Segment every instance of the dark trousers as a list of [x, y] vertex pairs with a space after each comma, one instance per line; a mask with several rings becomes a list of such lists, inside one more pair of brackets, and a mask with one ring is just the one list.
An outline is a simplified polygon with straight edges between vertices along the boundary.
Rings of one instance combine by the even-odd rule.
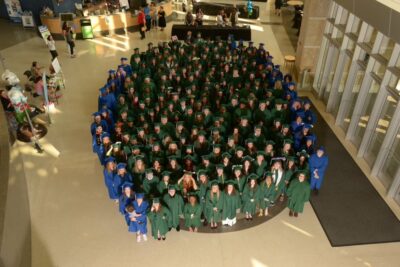
[[75, 45], [73, 41], [71, 42], [67, 42], [69, 46], [71, 55], [74, 55], [74, 47]]
[[146, 19], [146, 23], [147, 31], [150, 31], [151, 27], [151, 19]]
[[58, 54], [56, 50], [50, 50], [50, 52], [52, 57], [52, 61], [59, 56], [58, 55]]
[[146, 25], [142, 24], [139, 24], [140, 29], [139, 27], [139, 29], [141, 37], [143, 40], [145, 37], [145, 31], [143, 31], [143, 27]]

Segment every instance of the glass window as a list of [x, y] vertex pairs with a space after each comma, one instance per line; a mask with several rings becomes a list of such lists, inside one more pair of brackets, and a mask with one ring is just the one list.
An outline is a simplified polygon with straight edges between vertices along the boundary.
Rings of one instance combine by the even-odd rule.
[[371, 168], [372, 168], [375, 162], [377, 156], [381, 147], [392, 118], [396, 109], [397, 104], [397, 100], [390, 95], [389, 95], [386, 100], [380, 115], [379, 114], [379, 119], [375, 129], [374, 129], [369, 143], [365, 153], [364, 158]]
[[323, 99], [324, 103], [327, 104], [330, 93], [335, 72], [339, 56], [339, 50], [335, 47], [331, 46], [333, 47], [330, 49], [334, 49], [334, 52], [332, 56], [332, 64], [324, 71], [329, 71], [328, 77], [328, 81], [326, 86], [324, 90]]
[[386, 160], [385, 160], [383, 165], [378, 174], [378, 178], [379, 178], [386, 189], [389, 189], [395, 177], [397, 172], [400, 165], [400, 132], [399, 132], [396, 137], [393, 143], [390, 147]]
[[357, 17], [354, 16], [354, 20], [351, 30], [352, 34], [353, 33], [357, 36], [359, 36], [359, 33], [361, 29], [362, 24], [361, 20]]
[[356, 45], [354, 41], [349, 38], [348, 41], [347, 47], [346, 49], [354, 53]]
[[395, 67], [400, 68], [400, 56], [399, 54], [396, 62]]
[[370, 26], [369, 25], [367, 32], [366, 37], [364, 42], [372, 49], [377, 35], [378, 33], [378, 31]]
[[386, 69], [386, 66], [382, 65], [380, 62], [376, 61], [375, 61], [372, 71], [375, 74], [380, 78], [383, 79], [384, 74]]
[[361, 113], [361, 115], [358, 119], [357, 127], [354, 135], [351, 141], [358, 149], [360, 145], [366, 129], [369, 119], [371, 113], [381, 84], [377, 83], [374, 79], [372, 81], [368, 95], [363, 105], [363, 109]]
[[337, 101], [336, 99], [335, 103], [336, 103], [333, 107], [332, 114], [333, 112], [334, 117], [336, 117], [339, 109], [339, 104], [341, 100], [345, 86], [349, 73], [350, 68], [352, 61], [350, 57], [346, 56], [345, 59], [345, 63], [341, 77], [338, 87]]
[[364, 70], [361, 70], [357, 72], [355, 80], [353, 85], [350, 85], [352, 89], [352, 93], [349, 99], [343, 99], [342, 101], [345, 109], [344, 114], [343, 120], [341, 121], [339, 125], [344, 131], [345, 132], [347, 132], [351, 119], [352, 113], [353, 113], [357, 98], [361, 87], [365, 72]]
[[388, 38], [389, 37], [384, 36], [384, 37], [381, 44], [379, 48], [379, 54], [381, 55], [388, 60], [389, 60], [392, 54], [392, 52], [394, 48], [395, 42]]

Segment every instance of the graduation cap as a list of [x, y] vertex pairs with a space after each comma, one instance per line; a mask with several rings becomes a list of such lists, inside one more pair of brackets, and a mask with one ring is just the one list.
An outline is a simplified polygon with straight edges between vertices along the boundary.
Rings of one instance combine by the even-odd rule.
[[228, 182], [227, 180], [225, 184], [228, 185], [233, 185], [233, 186], [237, 185], [237, 182], [234, 180], [228, 180]]
[[124, 182], [121, 186], [123, 190], [126, 188], [132, 188], [133, 186], [133, 184], [129, 182], [125, 181], [127, 182]]
[[264, 151], [257, 151], [257, 156], [265, 156], [266, 155]]
[[264, 173], [265, 178], [266, 177], [271, 176], [272, 178], [273, 173], [270, 171], [268, 171]]
[[146, 174], [153, 173], [153, 169], [151, 168], [149, 168], [145, 170], [145, 172]]
[[216, 169], [223, 169], [224, 167], [224, 165], [222, 164], [217, 164], [216, 167]]
[[168, 157], [169, 161], [175, 160], [176, 162], [177, 158], [175, 155], [173, 155]]
[[210, 155], [203, 155], [202, 158], [204, 160], [210, 160]]
[[115, 158], [113, 157], [109, 157], [105, 159], [105, 162], [106, 164], [111, 162], [115, 162]]
[[315, 143], [316, 139], [316, 136], [313, 134], [306, 136], [306, 140], [308, 141], [312, 141], [312, 143]]
[[110, 74], [115, 74], [117, 72], [115, 70], [111, 69], [107, 72]]
[[97, 116], [101, 116], [101, 113], [99, 112], [96, 112], [92, 113], [92, 116], [97, 117]]
[[258, 180], [258, 176], [255, 174], [254, 173], [250, 174], [247, 178], [247, 181], [254, 180]]
[[183, 158], [186, 160], [189, 160], [193, 162], [195, 161], [195, 158], [191, 155], [187, 154], [189, 155], [187, 155]]
[[293, 144], [293, 140], [291, 139], [284, 139], [283, 144]]
[[171, 174], [171, 172], [169, 171], [163, 171], [161, 175], [162, 175], [162, 177], [168, 176], [169, 178]]
[[325, 147], [321, 146], [319, 147], [318, 147], [317, 151], [320, 151], [325, 152], [326, 151]]
[[144, 193], [136, 193], [135, 195], [136, 199], [143, 199], [144, 197]]
[[198, 136], [206, 136], [206, 132], [204, 131], [200, 131], [198, 134]]
[[288, 124], [284, 124], [283, 123], [282, 128], [290, 128], [290, 125]]
[[159, 204], [160, 203], [160, 199], [156, 197], [157, 198], [153, 198], [152, 203], [155, 204]]
[[217, 180], [212, 180], [209, 184], [210, 187], [214, 186], [218, 186], [219, 185]]
[[113, 148], [115, 149], [116, 148], [120, 149], [121, 147], [121, 142], [117, 142], [113, 144], [112, 147]]
[[117, 170], [126, 169], [126, 164], [124, 163], [118, 163], [117, 166]]
[[235, 150], [236, 152], [239, 151], [244, 151], [245, 149], [243, 147], [239, 146], [237, 146]]
[[276, 105], [280, 105], [284, 104], [284, 100], [279, 98], [275, 100], [275, 103]]
[[309, 124], [308, 125], [307, 123], [303, 125], [303, 129], [309, 129], [313, 128], [313, 125]]
[[176, 185], [172, 184], [171, 183], [168, 187], [168, 191], [173, 190], [175, 190], [176, 192], [177, 188]]
[[101, 135], [101, 139], [103, 142], [104, 138], [108, 138], [106, 137], [110, 138], [110, 134], [106, 132], [105, 132]]
[[254, 142], [253, 138], [249, 138], [245, 140], [246, 145], [247, 144], [252, 143], [254, 143]]
[[292, 156], [287, 156], [286, 159], [289, 163], [289, 161], [296, 162], [297, 158], [296, 160], [296, 157]]
[[286, 160], [286, 158], [284, 157], [275, 157], [271, 159], [271, 163], [279, 162], [283, 163], [282, 162]]
[[232, 168], [234, 171], [238, 170], [242, 170], [243, 165], [233, 165]]
[[119, 60], [124, 61], [129, 60], [125, 57], [120, 57], [122, 58]]
[[254, 159], [248, 155], [247, 154], [244, 158], [243, 156], [242, 162], [249, 161], [251, 162], [255, 160]]
[[230, 160], [231, 156], [230, 153], [226, 152], [222, 153], [222, 158], [229, 158]]

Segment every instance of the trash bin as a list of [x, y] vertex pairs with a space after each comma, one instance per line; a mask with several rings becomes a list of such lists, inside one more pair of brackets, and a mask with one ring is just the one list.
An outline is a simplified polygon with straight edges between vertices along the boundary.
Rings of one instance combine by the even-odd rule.
[[90, 39], [94, 38], [93, 31], [93, 30], [90, 19], [81, 19], [80, 22], [81, 26], [82, 38], [85, 39]]

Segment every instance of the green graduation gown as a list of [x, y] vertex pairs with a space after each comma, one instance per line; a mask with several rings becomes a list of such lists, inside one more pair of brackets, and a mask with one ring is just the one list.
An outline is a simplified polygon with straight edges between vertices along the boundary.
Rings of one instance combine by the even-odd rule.
[[242, 197], [243, 203], [243, 212], [246, 213], [253, 215], [256, 213], [256, 208], [260, 198], [260, 187], [258, 186], [251, 188], [247, 184], [244, 189]]
[[305, 181], [301, 182], [297, 179], [292, 181], [289, 187], [287, 192], [288, 198], [288, 208], [293, 211], [296, 212], [303, 212], [304, 206], [305, 203], [309, 200], [310, 196], [310, 187], [309, 183]]
[[165, 204], [167, 205], [171, 213], [171, 225], [174, 229], [175, 228], [179, 225], [179, 218], [183, 213], [184, 203], [183, 199], [181, 195], [175, 194], [173, 198], [168, 194], [166, 194], [163, 199]]
[[233, 219], [236, 217], [237, 209], [240, 209], [241, 205], [240, 197], [237, 191], [233, 194], [229, 194], [225, 193], [223, 197], [222, 214], [222, 218], [223, 220], [228, 219], [232, 220]]
[[[207, 219], [208, 222], [219, 222], [221, 219], [221, 213], [223, 201], [223, 196], [221, 192], [219, 196], [219, 197], [215, 194], [208, 191], [206, 197], [206, 210], [205, 215]], [[214, 208], [218, 208], [215, 212]]]
[[264, 181], [260, 187], [260, 207], [261, 209], [265, 209], [269, 207], [275, 200], [276, 197], [275, 196], [276, 193], [274, 184], [272, 183], [268, 186]]
[[201, 216], [202, 210], [200, 205], [199, 204], [195, 204], [193, 207], [190, 203], [187, 203], [184, 208], [184, 212], [185, 224], [186, 227], [194, 227], [198, 228], [201, 224]]
[[160, 236], [165, 236], [171, 226], [171, 214], [167, 207], [161, 207], [161, 208], [158, 212], [152, 211], [148, 214], [151, 224], [152, 235], [154, 239], [158, 239], [158, 232]]
[[154, 177], [150, 180], [146, 178], [143, 181], [143, 188], [144, 192], [148, 195], [152, 195], [153, 197], [158, 194], [158, 190], [157, 188], [159, 183], [159, 179], [158, 177]]

